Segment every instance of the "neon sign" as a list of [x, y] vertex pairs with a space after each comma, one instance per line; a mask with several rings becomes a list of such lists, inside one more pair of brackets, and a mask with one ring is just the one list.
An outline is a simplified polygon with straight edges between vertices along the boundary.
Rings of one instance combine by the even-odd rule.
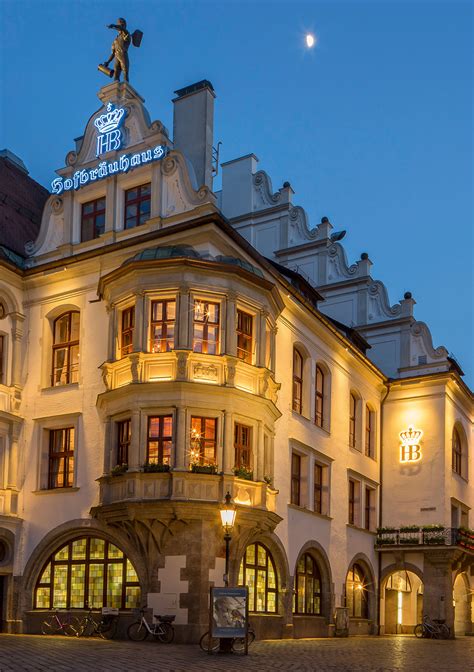
[[125, 154], [110, 162], [101, 161], [96, 168], [88, 169], [77, 171], [69, 178], [57, 178], [51, 182], [52, 193], [58, 195], [66, 191], [77, 190], [88, 184], [108, 177], [117, 173], [125, 173], [139, 166], [164, 158], [169, 152], [169, 148], [164, 145], [158, 145], [153, 148], [132, 154]]
[[401, 442], [400, 451], [400, 462], [403, 463], [419, 461], [422, 457], [420, 442], [423, 432], [420, 430], [414, 430], [411, 426], [407, 430], [399, 434]]
[[119, 127], [122, 123], [126, 114], [125, 108], [114, 108], [113, 104], [109, 102], [106, 109], [107, 113], [101, 115], [94, 120], [94, 124], [98, 130], [96, 152], [97, 156], [110, 151], [117, 151], [122, 147], [123, 141], [122, 133]]

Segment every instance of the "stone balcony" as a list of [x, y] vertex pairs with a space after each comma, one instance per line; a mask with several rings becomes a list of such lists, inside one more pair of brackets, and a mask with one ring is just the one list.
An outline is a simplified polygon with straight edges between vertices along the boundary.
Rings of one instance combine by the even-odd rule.
[[101, 366], [103, 378], [107, 391], [112, 390], [134, 383], [141, 383], [165, 381], [196, 382], [212, 385], [231, 387], [264, 397], [275, 403], [280, 385], [275, 382], [273, 373], [268, 369], [248, 364], [235, 357], [227, 355], [214, 356], [197, 353], [187, 350], [175, 350], [167, 353], [150, 353], [136, 352], [114, 362], [106, 362]]
[[460, 547], [466, 551], [474, 554], [474, 531], [461, 528], [451, 528], [439, 526], [429, 526], [416, 528], [416, 526], [411, 526], [404, 528], [379, 528], [375, 544], [376, 551], [388, 551], [392, 549], [412, 550], [428, 550], [433, 548], [448, 547]]
[[100, 506], [107, 506], [113, 504], [128, 502], [147, 502], [161, 500], [171, 501], [211, 503], [222, 502], [227, 491], [229, 491], [235, 503], [244, 507], [254, 508], [266, 511], [275, 512], [277, 491], [261, 481], [252, 481], [225, 474], [212, 474], [196, 473], [189, 471], [173, 471], [162, 473], [155, 473], [133, 472], [129, 471], [119, 475], [111, 476], [103, 476], [99, 479], [100, 487]]

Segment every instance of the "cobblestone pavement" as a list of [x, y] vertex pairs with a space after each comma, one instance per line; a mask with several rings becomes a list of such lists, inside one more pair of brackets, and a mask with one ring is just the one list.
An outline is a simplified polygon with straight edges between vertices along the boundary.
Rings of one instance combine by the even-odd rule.
[[158, 672], [221, 671], [226, 672], [280, 670], [301, 672], [471, 672], [474, 668], [474, 638], [463, 638], [452, 641], [419, 640], [412, 637], [354, 637], [346, 639], [277, 640], [253, 643], [248, 656], [232, 655], [207, 655], [196, 646], [186, 645], [165, 645], [153, 642], [134, 643], [127, 641], [110, 641], [27, 635], [10, 635], [0, 634], [0, 672], [106, 672], [129, 671]]

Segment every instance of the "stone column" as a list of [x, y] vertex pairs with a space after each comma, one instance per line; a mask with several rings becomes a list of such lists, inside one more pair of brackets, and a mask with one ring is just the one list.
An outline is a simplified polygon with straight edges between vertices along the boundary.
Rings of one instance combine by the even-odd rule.
[[224, 413], [224, 429], [223, 462], [222, 469], [224, 473], [231, 474], [234, 466], [234, 456], [233, 433], [233, 429], [232, 412], [227, 410]]
[[12, 356], [11, 385], [17, 387], [21, 387], [21, 344], [23, 333], [23, 323], [25, 319], [25, 316], [19, 313], [10, 313], [12, 326], [11, 330], [12, 342]]
[[174, 469], [181, 471], [185, 471], [186, 455], [186, 448], [187, 444], [186, 437], [186, 409], [182, 406], [177, 406], [176, 412], [175, 443], [175, 452]]
[[451, 549], [444, 549], [425, 550], [424, 554], [424, 565], [423, 578], [424, 584], [423, 607], [423, 615], [427, 615], [432, 619], [439, 619], [444, 620], [446, 624], [450, 629], [452, 637], [454, 637], [454, 618], [452, 568], [458, 551]]
[[140, 411], [137, 409], [133, 409], [131, 415], [131, 437], [129, 451], [129, 471], [139, 471], [141, 466], [146, 461], [146, 450], [145, 446], [141, 451], [141, 434]]
[[150, 219], [161, 216], [162, 192], [162, 183], [161, 162], [157, 162], [152, 165], [151, 188]]
[[237, 356], [237, 338], [236, 327], [237, 323], [236, 318], [236, 303], [237, 295], [233, 292], [229, 292], [227, 296], [226, 305], [226, 329], [225, 350], [226, 354], [233, 356]]
[[189, 334], [190, 334], [189, 320], [192, 306], [191, 307], [189, 287], [184, 284], [179, 287], [177, 311], [177, 324], [175, 349], [190, 349], [191, 346]]
[[18, 483], [18, 464], [19, 454], [18, 445], [20, 430], [20, 425], [15, 423], [11, 427], [9, 435], [8, 467], [7, 488], [16, 490]]
[[257, 335], [258, 339], [256, 351], [256, 358], [255, 362], [257, 366], [261, 367], [265, 367], [266, 363], [265, 361], [266, 353], [266, 329], [268, 312], [264, 309], [260, 311], [259, 318], [258, 333]]

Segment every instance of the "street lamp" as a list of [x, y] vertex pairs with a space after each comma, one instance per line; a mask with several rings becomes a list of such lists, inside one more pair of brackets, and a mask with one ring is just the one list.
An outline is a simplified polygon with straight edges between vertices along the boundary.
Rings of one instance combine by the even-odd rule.
[[221, 521], [224, 532], [224, 538], [226, 546], [224, 583], [226, 587], [229, 585], [229, 553], [231, 536], [231, 532], [235, 524], [236, 512], [235, 506], [231, 502], [231, 496], [229, 492], [225, 496], [225, 504], [220, 510]]

